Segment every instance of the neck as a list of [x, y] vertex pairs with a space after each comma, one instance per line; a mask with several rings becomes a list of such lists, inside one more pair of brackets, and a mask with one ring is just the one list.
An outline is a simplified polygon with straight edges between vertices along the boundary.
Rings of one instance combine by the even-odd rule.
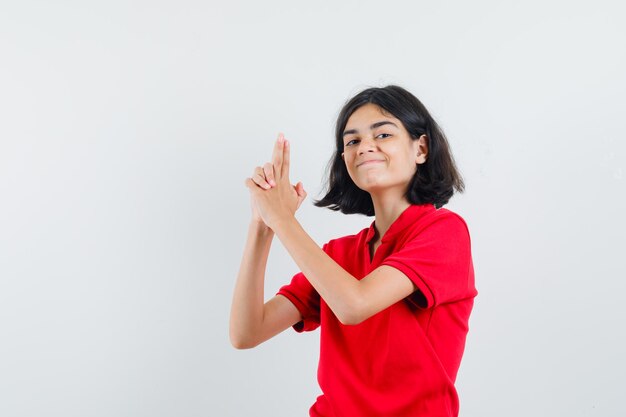
[[398, 196], [390, 196], [387, 198], [383, 198], [379, 196], [372, 195], [372, 199], [375, 213], [375, 220], [374, 224], [375, 230], [375, 235], [374, 239], [377, 243], [381, 239], [394, 221], [399, 217], [401, 213], [409, 207], [410, 203], [404, 198], [398, 198]]

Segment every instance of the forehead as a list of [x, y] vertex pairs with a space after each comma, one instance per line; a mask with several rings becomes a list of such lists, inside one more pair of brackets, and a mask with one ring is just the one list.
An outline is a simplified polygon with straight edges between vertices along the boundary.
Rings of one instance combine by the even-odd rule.
[[399, 122], [393, 115], [374, 103], [368, 103], [356, 109], [349, 117], [346, 124], [346, 129], [357, 128], [361, 125], [369, 125], [371, 122], [385, 120], [389, 120]]

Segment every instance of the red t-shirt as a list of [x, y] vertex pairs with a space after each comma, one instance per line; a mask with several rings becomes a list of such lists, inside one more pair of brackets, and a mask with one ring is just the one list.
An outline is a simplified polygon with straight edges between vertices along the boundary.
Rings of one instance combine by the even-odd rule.
[[419, 289], [411, 295], [357, 325], [343, 325], [301, 272], [294, 275], [290, 284], [281, 287], [278, 293], [286, 297], [298, 308], [304, 319], [293, 327], [297, 332], [308, 331], [321, 327], [320, 359], [318, 369], [318, 380], [322, 393], [310, 409], [310, 417], [420, 416], [429, 417], [457, 416], [459, 408], [457, 394], [454, 384], [464, 349], [469, 317], [476, 294], [469, 233], [465, 222], [460, 216], [444, 208], [436, 209], [433, 204], [410, 205], [390, 226], [371, 261], [368, 243], [375, 235], [374, 223], [357, 234], [331, 240], [323, 245], [323, 250], [348, 272], [359, 280], [381, 265], [388, 265], [402, 271]]

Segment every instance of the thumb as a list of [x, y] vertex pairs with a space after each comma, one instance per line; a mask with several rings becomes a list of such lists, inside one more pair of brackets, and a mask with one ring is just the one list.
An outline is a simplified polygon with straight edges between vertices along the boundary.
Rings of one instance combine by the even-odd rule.
[[306, 191], [305, 191], [303, 186], [301, 182], [299, 182], [296, 186], [296, 191], [298, 195], [297, 209], [299, 208], [302, 203], [305, 199], [307, 195]]
[[303, 200], [307, 195], [306, 191], [305, 191], [302, 183], [300, 182], [298, 182], [296, 186], [296, 190], [298, 194], [299, 197], [302, 197]]

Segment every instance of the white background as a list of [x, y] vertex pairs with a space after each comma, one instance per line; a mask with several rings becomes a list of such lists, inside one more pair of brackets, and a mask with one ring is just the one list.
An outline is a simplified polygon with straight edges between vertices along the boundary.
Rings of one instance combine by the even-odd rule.
[[[228, 2], [202, 1], [1, 1], [0, 6], [0, 416], [305, 416], [319, 391], [316, 380], [319, 331], [301, 335], [290, 330], [251, 351], [234, 351], [228, 340], [229, 307], [250, 216], [249, 196], [243, 180], [269, 158], [277, 133], [283, 131], [292, 144], [291, 183], [302, 181], [309, 196], [296, 216], [318, 244], [368, 227], [374, 218], [345, 215], [313, 206], [311, 200], [322, 196], [325, 166], [333, 150], [334, 119], [345, 101], [365, 87], [397, 83], [419, 96], [447, 134], [468, 189], [445, 206], [465, 217], [471, 232], [478, 294], [457, 385], [463, 417], [538, 416], [623, 416], [625, 364], [625, 160], [626, 28], [622, 2], [592, 1], [405, 1]], [[271, 296], [299, 270], [278, 240], [274, 240], [267, 269], [266, 296]]]

